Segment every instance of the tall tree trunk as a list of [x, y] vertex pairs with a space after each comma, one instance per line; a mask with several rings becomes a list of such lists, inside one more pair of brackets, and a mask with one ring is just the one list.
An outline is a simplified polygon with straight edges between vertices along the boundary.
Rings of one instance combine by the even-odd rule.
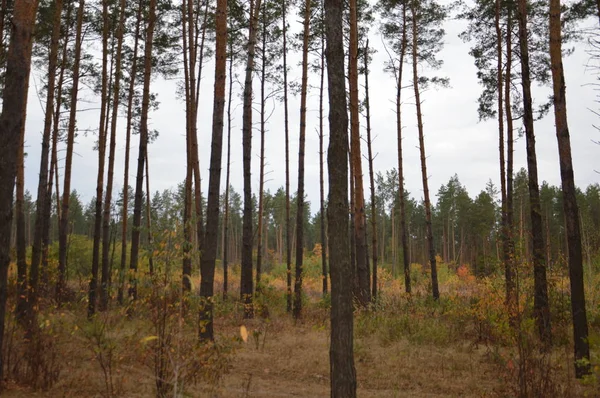
[[213, 298], [215, 265], [217, 249], [219, 214], [219, 204], [221, 173], [224, 110], [225, 98], [227, 48], [227, 0], [218, 0], [216, 18], [215, 74], [213, 118], [208, 200], [207, 205], [207, 221], [204, 253], [201, 258], [201, 276], [200, 295], [202, 299], [202, 308], [200, 312], [200, 320], [199, 335], [201, 340], [214, 340], [212, 303]]
[[[50, 241], [50, 231], [52, 227], [50, 219], [51, 215], [53, 184], [55, 180], [56, 188], [56, 217], [58, 225], [60, 218], [60, 198], [59, 189], [58, 158], [57, 153], [60, 117], [62, 101], [62, 94], [64, 82], [64, 75], [67, 68], [66, 62], [68, 50], [68, 39], [70, 34], [69, 27], [71, 24], [71, 16], [73, 4], [69, 3], [67, 11], [66, 22], [67, 27], [66, 29], [61, 61], [61, 65], [58, 83], [56, 99], [56, 110], [53, 116], [51, 160], [50, 161], [48, 180], [48, 185], [45, 202], [47, 218], [47, 221], [43, 228], [41, 262], [41, 282], [46, 290], [49, 281], [48, 262], [48, 249]], [[29, 301], [33, 303], [34, 297]], [[34, 286], [33, 281], [29, 282]], [[32, 272], [32, 277], [36, 274]]]
[[184, 187], [183, 233], [184, 237], [182, 268], [182, 285], [183, 291], [187, 293], [191, 292], [192, 261], [192, 257], [191, 253], [193, 249], [192, 236], [192, 190], [193, 166], [192, 143], [195, 132], [195, 123], [194, 98], [195, 82], [192, 82], [195, 56], [194, 51], [194, 41], [191, 27], [193, 23], [192, 12], [188, 9], [194, 6], [185, 1], [182, 4], [183, 46], [184, 76], [186, 107], [186, 175]]
[[[325, 211], [324, 172], [324, 89], [325, 67], [325, 34], [321, 31], [320, 87], [319, 85], [319, 167], [320, 175], [319, 179], [320, 185], [320, 219], [321, 249], [322, 271], [322, 291], [324, 297], [328, 292], [327, 252], [326, 216]], [[324, 8], [321, 4], [321, 22], [324, 23]]]
[[262, 30], [261, 65], [260, 88], [260, 136], [259, 179], [258, 212], [257, 241], [256, 283], [256, 290], [259, 294], [262, 287], [260, 283], [261, 279], [262, 269], [263, 241], [263, 225], [264, 203], [264, 165], [265, 161], [264, 157], [265, 139], [265, 119], [266, 105], [265, 94], [266, 72], [266, 43], [267, 27], [265, 2], [262, 6]]
[[124, 31], [126, 5], [125, 0], [119, 0], [119, 23], [116, 34], [117, 36], [117, 47], [115, 59], [116, 68], [115, 72], [114, 83], [112, 109], [112, 116], [110, 132], [109, 159], [107, 181], [104, 205], [103, 219], [102, 254], [102, 271], [99, 308], [102, 312], [108, 308], [111, 268], [109, 264], [110, 235], [111, 207], [114, 171], [116, 138], [116, 132], [118, 116], [118, 110], [120, 98], [120, 90], [122, 63], [122, 50]]
[[146, 185], [146, 217], [147, 237], [148, 249], [149, 275], [153, 275], [154, 271], [153, 254], [153, 240], [152, 231], [151, 208], [151, 201], [150, 196], [151, 196], [149, 176], [149, 160], [148, 149], [146, 152], [145, 170], [146, 178], [145, 177]]
[[540, 203], [534, 128], [529, 61], [527, 17], [527, 0], [518, 0], [518, 9], [519, 38], [521, 57], [521, 67], [524, 113], [523, 117], [525, 130], [529, 186], [530, 212], [531, 218], [531, 231], [533, 247], [534, 287], [534, 314], [539, 334], [542, 341], [548, 347], [551, 343], [551, 330], [544, 248], [544, 239]]
[[365, 104], [367, 131], [367, 142], [368, 152], [369, 174], [370, 184], [371, 206], [372, 254], [372, 297], [375, 301], [377, 297], [378, 280], [377, 279], [377, 249], [377, 214], [374, 173], [372, 146], [371, 127], [370, 108], [368, 71], [369, 57], [369, 43], [367, 38], [367, 40], [364, 51], [365, 94]]
[[[32, 38], [38, 4], [38, 0], [22, 0], [15, 3], [12, 21], [12, 31], [6, 65], [6, 82], [3, 95], [2, 111], [0, 115], [0, 177], [0, 324], [0, 347], [3, 347], [5, 325], [6, 305], [8, 289], [8, 270], [10, 263], [10, 237], [11, 233], [13, 192], [17, 170], [18, 156], [18, 149], [22, 142], [21, 137], [25, 125], [32, 47]], [[4, 356], [0, 356], [0, 380], [3, 380]]]
[[[39, 279], [39, 269], [43, 251], [47, 250], [48, 241], [44, 242], [44, 236], [50, 225], [50, 211], [51, 191], [52, 177], [48, 178], [49, 170], [50, 141], [54, 112], [58, 116], [60, 109], [60, 96], [62, 87], [62, 76], [64, 72], [64, 66], [61, 70], [61, 75], [59, 83], [59, 95], [56, 108], [54, 109], [56, 72], [58, 61], [58, 54], [63, 3], [62, 0], [57, 0], [54, 4], [53, 25], [48, 63], [48, 76], [44, 128], [42, 138], [42, 145], [36, 205], [36, 213], [31, 261], [27, 310], [29, 314], [30, 324], [34, 323], [34, 316], [37, 303]], [[67, 47], [65, 38], [65, 49]]]
[[26, 247], [24, 201], [24, 136], [25, 132], [24, 128], [25, 124], [23, 126], [20, 137], [20, 142], [18, 146], [17, 161], [16, 190], [15, 210], [16, 216], [16, 243], [17, 265], [17, 298], [16, 315], [19, 320], [24, 321], [27, 304], [27, 292], [28, 288], [27, 277]]
[[109, 34], [108, 7], [108, 0], [102, 0], [103, 31], [102, 38], [102, 49], [101, 102], [100, 106], [101, 108], [98, 132], [98, 169], [95, 204], [95, 214], [91, 277], [89, 285], [88, 317], [92, 317], [96, 313], [97, 299], [98, 274], [102, 228], [102, 210], [104, 179], [106, 141], [105, 127], [107, 118], [108, 87], [109, 83], [108, 79], [108, 38]]
[[250, 19], [247, 60], [243, 98], [243, 125], [242, 129], [243, 137], [243, 157], [244, 201], [243, 216], [242, 257], [240, 291], [241, 299], [244, 304], [244, 318], [253, 318], [252, 296], [253, 292], [252, 258], [253, 238], [252, 204], [251, 181], [251, 154], [252, 132], [252, 86], [258, 18], [260, 10], [261, 0], [251, 0], [250, 5]]
[[233, 91], [233, 66], [234, 58], [232, 42], [230, 42], [229, 51], [230, 55], [229, 72], [229, 84], [228, 93], [227, 116], [228, 121], [227, 142], [227, 156], [226, 177], [225, 200], [224, 234], [223, 270], [223, 296], [225, 300], [228, 295], [228, 276], [229, 246], [229, 217], [230, 205], [229, 201], [230, 185], [231, 148], [232, 113], [231, 110]]
[[424, 131], [422, 119], [421, 105], [418, 75], [418, 60], [417, 56], [418, 52], [418, 28], [417, 30], [418, 20], [416, 0], [411, 1], [412, 27], [412, 38], [413, 84], [415, 96], [419, 142], [421, 165], [426, 221], [426, 232], [428, 248], [428, 255], [431, 267], [432, 289], [432, 293], [435, 300], [439, 299], [439, 292], [436, 261], [435, 248], [433, 237], [431, 206], [428, 183], [424, 138]]
[[504, 108], [506, 116], [506, 139], [507, 143], [506, 164], [506, 231], [505, 241], [507, 245], [507, 253], [505, 275], [507, 286], [507, 295], [510, 289], [512, 293], [514, 303], [518, 303], [518, 292], [516, 286], [517, 274], [515, 253], [513, 216], [514, 212], [513, 205], [513, 193], [514, 189], [513, 178], [513, 167], [514, 149], [512, 107], [511, 99], [512, 79], [511, 73], [512, 69], [512, 43], [513, 27], [512, 23], [513, 19], [511, 12], [509, 8], [507, 15], [506, 40], [506, 58], [504, 82]]
[[550, 50], [553, 91], [554, 110], [563, 195], [563, 204], [566, 222], [571, 299], [576, 377], [581, 378], [590, 373], [590, 356], [584, 284], [582, 248], [578, 206], [576, 199], [576, 191], [571, 151], [570, 138], [567, 119], [566, 88], [561, 48], [562, 41], [560, 0], [550, 0]]
[[330, 372], [331, 398], [356, 398], [356, 376], [353, 351], [353, 296], [352, 291], [354, 270], [348, 256], [349, 250], [348, 227], [348, 160], [347, 156], [348, 140], [348, 121], [346, 99], [343, 36], [343, 12], [344, 4], [342, 0], [324, 0], [325, 14], [325, 23], [327, 46], [326, 50], [329, 102], [329, 125], [330, 139], [328, 152], [329, 197], [328, 208], [328, 228], [330, 239], [331, 318]]
[[283, 42], [283, 82], [284, 104], [284, 119], [285, 141], [285, 168], [286, 180], [285, 184], [286, 196], [286, 217], [285, 221], [286, 229], [286, 263], [287, 275], [286, 284], [287, 288], [286, 301], [286, 306], [287, 312], [292, 312], [292, 280], [291, 257], [291, 234], [290, 211], [290, 172], [289, 149], [289, 124], [288, 91], [287, 68], [287, 22], [286, 18], [287, 10], [287, 0], [282, 0]]
[[154, 29], [156, 17], [156, 4], [157, 0], [150, 0], [149, 7], [148, 23], [146, 29], [145, 49], [144, 60], [143, 88], [140, 127], [140, 141], [139, 145], [135, 195], [130, 263], [130, 278], [129, 297], [135, 301], [137, 298], [137, 275], [139, 256], [139, 248], [141, 228], [141, 217], [143, 192], [144, 163], [146, 156], [148, 137], [148, 117], [150, 101], [150, 83], [152, 67], [152, 53]]
[[[508, 223], [507, 179], [505, 165], [504, 126], [504, 104], [503, 89], [504, 85], [503, 64], [503, 36], [501, 27], [502, 7], [501, 0], [496, 0], [495, 7], [495, 26], [497, 45], [496, 49], [497, 57], [497, 78], [498, 112], [499, 148], [500, 173], [501, 185], [501, 202], [502, 209], [501, 222], [502, 258], [505, 270], [506, 303], [511, 318], [515, 315], [515, 306], [517, 302], [515, 279], [515, 273], [510, 251], [510, 235]], [[510, 80], [510, 77], [507, 72], [506, 80]], [[510, 96], [510, 92], [506, 95]]]
[[130, 149], [131, 139], [131, 134], [133, 118], [133, 110], [137, 69], [137, 65], [138, 45], [141, 25], [142, 11], [142, 0], [138, 4], [134, 37], [133, 53], [128, 92], [126, 136], [124, 172], [123, 195], [121, 243], [121, 251], [118, 295], [118, 302], [122, 305], [124, 300], [125, 274], [127, 258], [127, 236], [128, 220], [129, 182]]
[[302, 312], [302, 289], [303, 267], [304, 243], [304, 226], [305, 202], [304, 197], [305, 159], [306, 125], [306, 109], [307, 95], [308, 73], [308, 55], [310, 27], [311, 4], [310, 0], [305, 0], [303, 31], [302, 75], [301, 87], [300, 122], [298, 164], [298, 186], [297, 193], [296, 232], [296, 259], [294, 291], [294, 301], [293, 314], [295, 319], [300, 319]]
[[69, 206], [71, 187], [71, 174], [74, 140], [75, 134], [79, 76], [82, 40], [82, 29], [85, 0], [79, 0], [79, 5], [77, 15], [77, 23], [75, 44], [74, 61], [72, 72], [73, 74], [73, 80], [71, 92], [70, 111], [67, 138], [67, 144], [63, 187], [62, 206], [60, 214], [59, 231], [59, 252], [58, 279], [56, 287], [56, 296], [59, 303], [63, 301], [64, 290], [66, 286], [67, 246], [67, 242], [69, 226]]
[[[396, 124], [397, 134], [398, 156], [399, 197], [401, 240], [403, 255], [403, 264], [405, 287], [405, 293], [411, 293], [411, 281], [410, 268], [409, 251], [407, 239], [406, 212], [405, 207], [404, 184], [404, 178], [402, 132], [401, 105], [401, 95], [403, 72], [404, 59], [407, 47], [407, 31], [406, 4], [402, 4], [402, 33], [401, 52], [396, 77]], [[396, 244], [394, 239], [394, 245]]]
[[369, 267], [367, 267], [366, 260], [367, 247], [366, 242], [366, 229], [362, 161], [360, 142], [359, 119], [358, 78], [358, 34], [357, 11], [357, 0], [350, 0], [349, 4], [350, 12], [349, 75], [351, 135], [351, 161], [353, 170], [354, 182], [354, 193], [355, 201], [354, 206], [355, 222], [354, 229], [356, 244], [356, 261], [358, 288], [357, 299], [362, 306], [366, 306], [371, 300]]

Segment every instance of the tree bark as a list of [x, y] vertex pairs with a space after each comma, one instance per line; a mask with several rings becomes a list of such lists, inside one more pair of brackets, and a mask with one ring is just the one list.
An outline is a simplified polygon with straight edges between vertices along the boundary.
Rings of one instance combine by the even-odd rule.
[[265, 143], [265, 119], [266, 105], [265, 94], [266, 72], [266, 38], [267, 32], [266, 27], [267, 25], [264, 1], [262, 7], [262, 35], [261, 58], [260, 96], [260, 134], [259, 177], [258, 212], [257, 239], [257, 251], [256, 274], [256, 290], [259, 294], [262, 287], [260, 283], [261, 279], [262, 269], [263, 241], [263, 230], [264, 198], [264, 173], [265, 157], [264, 153]]
[[251, 0], [250, 5], [250, 19], [247, 60], [243, 98], [243, 125], [242, 129], [243, 139], [243, 160], [244, 198], [242, 242], [242, 257], [240, 291], [241, 299], [244, 304], [244, 318], [253, 318], [253, 307], [252, 302], [253, 290], [252, 259], [253, 237], [251, 178], [251, 154], [252, 132], [252, 86], [258, 18], [260, 10], [261, 0]]
[[287, 61], [287, 23], [286, 19], [287, 9], [287, 0], [282, 0], [283, 42], [283, 82], [284, 104], [284, 119], [285, 141], [285, 168], [286, 180], [285, 184], [286, 196], [286, 217], [285, 221], [286, 229], [286, 263], [287, 275], [286, 284], [287, 288], [286, 301], [286, 306], [287, 312], [292, 312], [292, 280], [291, 257], [291, 234], [290, 211], [290, 172], [289, 149], [289, 119], [288, 96]]
[[141, 217], [143, 193], [144, 163], [146, 156], [148, 137], [148, 116], [150, 101], [150, 83], [152, 67], [152, 53], [154, 29], [156, 17], [156, 4], [157, 0], [150, 0], [149, 7], [148, 23], [146, 29], [145, 51], [144, 58], [144, 75], [140, 127], [140, 141], [139, 145], [134, 208], [132, 238], [130, 262], [130, 280], [129, 295], [130, 299], [137, 300], [137, 275], [139, 256], [139, 248], [141, 228]]
[[25, 124], [22, 124], [23, 128], [20, 135], [20, 142], [18, 147], [17, 160], [16, 191], [15, 209], [16, 217], [16, 244], [17, 266], [17, 302], [15, 314], [18, 320], [25, 321], [27, 302], [27, 292], [28, 288], [27, 279], [27, 273], [25, 224], [24, 201], [24, 138], [25, 132], [24, 128]]
[[581, 378], [590, 373], [590, 355], [584, 284], [584, 278], [579, 211], [577, 203], [569, 131], [567, 118], [566, 89], [561, 47], [562, 41], [560, 0], [550, 0], [550, 49], [554, 110], [563, 196], [563, 205], [566, 222], [567, 242], [571, 296], [571, 303], [574, 341], [575, 367], [576, 378]]
[[59, 230], [59, 252], [58, 279], [56, 287], [56, 297], [59, 304], [63, 301], [64, 290], [66, 286], [67, 246], [67, 241], [69, 226], [69, 204], [71, 189], [71, 173], [74, 141], [75, 135], [77, 103], [82, 39], [82, 30], [85, 0], [79, 0], [79, 5], [77, 15], [77, 23], [75, 45], [73, 71], [73, 80], [71, 92], [71, 97], [69, 123], [67, 137], [67, 144], [63, 188], [62, 203], [60, 215]]
[[356, 376], [353, 352], [353, 308], [352, 301], [353, 269], [349, 259], [348, 212], [348, 159], [347, 155], [348, 141], [348, 121], [346, 101], [343, 38], [343, 12], [344, 4], [342, 0], [324, 0], [327, 47], [326, 51], [329, 101], [329, 123], [330, 139], [328, 152], [329, 197], [328, 216], [328, 227], [330, 239], [331, 313], [330, 376], [331, 398], [356, 398]]
[[378, 282], [377, 277], [377, 263], [378, 259], [377, 254], [377, 213], [375, 189], [374, 171], [373, 162], [374, 159], [372, 151], [371, 123], [370, 112], [369, 84], [368, 77], [369, 72], [368, 68], [369, 60], [369, 43], [367, 38], [364, 53], [365, 89], [365, 100], [366, 122], [369, 170], [371, 205], [372, 255], [372, 297], [375, 301], [377, 297]]
[[358, 34], [357, 11], [357, 0], [350, 0], [349, 4], [350, 12], [349, 75], [351, 134], [351, 160], [354, 178], [354, 188], [355, 201], [354, 205], [355, 221], [354, 229], [356, 244], [356, 260], [358, 287], [357, 298], [360, 304], [364, 307], [371, 301], [370, 280], [369, 269], [366, 263], [367, 256], [365, 211], [361, 148], [360, 147], [359, 115], [358, 82]]
[[[324, 182], [324, 95], [325, 61], [325, 34], [321, 31], [321, 48], [320, 71], [319, 102], [319, 169], [320, 175], [319, 179], [320, 185], [320, 218], [321, 250], [322, 272], [322, 292], [324, 297], [328, 292], [327, 250], [326, 218], [325, 209]], [[324, 8], [321, 4], [320, 14], [322, 23], [324, 23]]]
[[104, 179], [106, 140], [105, 128], [107, 117], [107, 103], [109, 99], [107, 94], [109, 82], [108, 73], [108, 38], [109, 34], [108, 23], [108, 0], [102, 0], [102, 24], [103, 28], [102, 41], [101, 103], [100, 105], [101, 109], [98, 132], [98, 169], [95, 204], [95, 214], [91, 278], [89, 283], [88, 318], [92, 317], [96, 313], [97, 299], [98, 271], [100, 259], [100, 249], [102, 230], [102, 211]]
[[[52, 185], [51, 176], [49, 180], [49, 165], [50, 143], [53, 117], [60, 112], [60, 98], [57, 98], [56, 110], [54, 110], [56, 73], [58, 61], [58, 54], [62, 12], [63, 4], [62, 0], [57, 0], [54, 5], [53, 25], [48, 62], [48, 76], [44, 128], [42, 138], [42, 147], [40, 159], [40, 167], [36, 205], [36, 214], [32, 247], [32, 255], [31, 259], [27, 310], [30, 319], [29, 323], [33, 324], [37, 303], [39, 279], [39, 270], [43, 250], [47, 250], [48, 241], [44, 242], [45, 231], [49, 228], [51, 192], [48, 187]], [[63, 69], [62, 67], [59, 85], [59, 97], [61, 90]]]
[[[29, 83], [29, 75], [31, 66], [32, 38], [38, 4], [38, 0], [22, 0], [15, 3], [12, 21], [11, 36], [6, 65], [6, 82], [3, 95], [2, 111], [0, 115], [0, 249], [0, 347], [3, 347], [5, 325], [6, 305], [8, 289], [8, 270], [10, 263], [10, 236], [12, 220], [13, 200], [13, 192], [17, 170], [17, 154], [22, 141], [21, 136], [25, 126], [27, 98]], [[4, 364], [3, 356], [0, 356], [0, 380], [2, 380]]]
[[202, 301], [200, 316], [199, 335], [201, 340], [214, 340], [213, 321], [213, 297], [215, 265], [217, 250], [219, 215], [219, 202], [221, 173], [225, 94], [227, 50], [227, 0], [218, 0], [216, 16], [216, 36], [215, 69], [214, 98], [211, 155], [209, 177], [209, 187], [207, 207], [207, 220], [204, 252], [201, 258], [201, 277], [200, 294]]
[[525, 131], [529, 186], [531, 229], [533, 248], [534, 286], [534, 314], [539, 335], [543, 343], [547, 346], [551, 345], [551, 329], [544, 249], [544, 237], [543, 233], [539, 190], [533, 116], [529, 60], [527, 17], [527, 0], [518, 0], [518, 9], [519, 39], [521, 57], [521, 68], [524, 112], [523, 116]]
[[[396, 78], [396, 123], [397, 135], [398, 157], [399, 198], [400, 218], [401, 240], [403, 255], [403, 264], [405, 287], [405, 293], [411, 293], [411, 281], [410, 268], [409, 251], [407, 237], [406, 214], [405, 206], [404, 185], [403, 148], [402, 140], [401, 95], [403, 72], [404, 59], [407, 47], [407, 31], [406, 4], [402, 4], [402, 38], [400, 58]], [[397, 244], [394, 239], [393, 244]]]
[[293, 314], [295, 319], [300, 319], [302, 312], [302, 289], [303, 267], [304, 241], [304, 223], [305, 205], [304, 197], [305, 159], [306, 125], [306, 108], [307, 96], [308, 74], [308, 49], [309, 45], [311, 5], [310, 0], [306, 0], [305, 3], [303, 29], [302, 75], [301, 86], [300, 121], [298, 164], [298, 179], [296, 225], [296, 260], [294, 290], [294, 301]]
[[129, 185], [130, 143], [131, 145], [131, 133], [133, 117], [133, 104], [135, 92], [135, 86], [137, 70], [137, 65], [138, 45], [141, 23], [142, 2], [140, 0], [137, 11], [133, 50], [133, 61], [131, 67], [130, 79], [128, 91], [127, 117], [126, 132], [125, 158], [124, 167], [123, 199], [122, 216], [121, 251], [118, 295], [118, 302], [123, 305], [124, 297], [124, 291], [125, 273], [127, 258], [127, 239], [128, 217]]
[[412, 49], [413, 71], [413, 84], [415, 96], [419, 142], [422, 177], [424, 196], [424, 202], [426, 218], [426, 232], [428, 248], [428, 255], [431, 269], [432, 287], [432, 293], [435, 300], [439, 300], [439, 292], [436, 261], [435, 248], [432, 227], [432, 222], [431, 205], [429, 193], [424, 138], [424, 132], [422, 118], [420, 94], [418, 79], [418, 66], [417, 62], [418, 46], [418, 29], [417, 31], [418, 20], [416, 0], [412, 0], [411, 5], [413, 42]]
[[112, 117], [110, 129], [109, 162], [103, 216], [102, 267], [101, 284], [99, 308], [102, 312], [108, 308], [109, 295], [110, 273], [109, 261], [111, 209], [114, 169], [116, 138], [116, 132], [118, 117], [118, 110], [120, 99], [120, 90], [122, 63], [122, 50], [124, 31], [126, 5], [125, 0], [119, 0], [119, 23], [116, 34], [117, 36], [117, 47], [115, 59], [115, 63], [116, 67], [114, 81], [112, 109]]
[[230, 183], [231, 150], [232, 111], [231, 110], [233, 90], [233, 67], [234, 57], [231, 41], [229, 48], [230, 49], [229, 80], [227, 114], [228, 123], [227, 140], [227, 156], [226, 177], [225, 200], [224, 232], [223, 263], [223, 296], [226, 300], [228, 296], [228, 272], [229, 250], [229, 217], [230, 205], [229, 201]]

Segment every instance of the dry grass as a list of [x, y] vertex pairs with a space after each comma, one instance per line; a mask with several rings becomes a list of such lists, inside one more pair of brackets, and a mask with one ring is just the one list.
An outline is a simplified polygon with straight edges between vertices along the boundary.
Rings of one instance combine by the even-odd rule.
[[[418, 336], [395, 332], [395, 322], [382, 324], [390, 330], [379, 329], [369, 314], [358, 314], [355, 330], [355, 358], [359, 396], [364, 397], [501, 397], [513, 395], [505, 364], [500, 362], [488, 345], [476, 345], [460, 330], [452, 331], [443, 313], [435, 313], [435, 322], [428, 323], [427, 309], [410, 309], [405, 313], [398, 309], [402, 296], [402, 284], [382, 273], [382, 284], [389, 301], [389, 308], [378, 309], [378, 320], [409, 315], [412, 328], [430, 328], [417, 330]], [[198, 383], [186, 385], [186, 397], [329, 397], [329, 323], [328, 310], [320, 301], [320, 280], [307, 279], [305, 284], [308, 304], [302, 321], [297, 323], [285, 312], [284, 280], [271, 280], [263, 301], [269, 308], [270, 319], [242, 320], [241, 309], [234, 299], [218, 303], [215, 324], [217, 343], [231, 351], [223, 354], [217, 371], [223, 378], [198, 379]], [[47, 318], [53, 326], [56, 348], [63, 359], [59, 381], [48, 391], [36, 392], [15, 384], [9, 384], [2, 396], [9, 397], [107, 397], [104, 376], [95, 354], [93, 343], [82, 330], [86, 328], [85, 301], [74, 304], [71, 308], [53, 312]], [[153, 333], [153, 326], [143, 310], [128, 320], [123, 310], [114, 309], [105, 316], [108, 336], [115, 346], [114, 373], [115, 396], [132, 397], [155, 397], [155, 385], [151, 352], [142, 340]], [[196, 339], [196, 329], [193, 320], [182, 328], [186, 340]], [[585, 390], [567, 376], [574, 386], [568, 390], [571, 396], [583, 396]], [[246, 326], [249, 333], [248, 342], [239, 340], [241, 325]], [[234, 273], [230, 294], [237, 297], [238, 287]], [[435, 331], [437, 325], [446, 325], [441, 338]], [[220, 298], [222, 282], [217, 276], [216, 293]], [[586, 396], [596, 396], [589, 388]], [[192, 282], [198, 287], [198, 278]], [[384, 333], [395, 333], [390, 337]]]

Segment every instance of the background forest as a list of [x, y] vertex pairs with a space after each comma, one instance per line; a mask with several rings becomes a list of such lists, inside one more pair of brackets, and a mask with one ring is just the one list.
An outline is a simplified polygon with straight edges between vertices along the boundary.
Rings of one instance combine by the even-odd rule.
[[[563, 59], [585, 44], [593, 71], [598, 60], [600, 5], [590, 1], [485, 0], [446, 2], [431, 0], [341, 1], [235, 0], [0, 0], [0, 380], [7, 396], [270, 396], [286, 394], [341, 397], [366, 396], [593, 396], [600, 387], [600, 184], [576, 187], [578, 147], [571, 148]], [[462, 21], [460, 39], [469, 45], [481, 92], [474, 106], [480, 121], [494, 126], [498, 170], [483, 187], [468, 190], [456, 174], [438, 188], [431, 185], [432, 162], [427, 152], [435, 109], [424, 107], [425, 98], [442, 97], [450, 85], [441, 55], [449, 22]], [[546, 117], [554, 117], [561, 186], [541, 181], [543, 149], [536, 153], [536, 132], [547, 128]], [[185, 131], [158, 131], [154, 120], [167, 90], [174, 90], [180, 108], [165, 121]], [[383, 84], [393, 89], [385, 136], [373, 128], [374, 114], [381, 115]], [[186, 141], [172, 156], [186, 161], [182, 172], [157, 154], [180, 132]], [[393, 157], [394, 168], [378, 167], [378, 147]], [[476, 169], [479, 155], [465, 150], [463, 162]], [[408, 193], [406, 178], [418, 176], [421, 186]], [[578, 126], [582, 117], [579, 109], [568, 113]], [[415, 142], [417, 150], [410, 156], [407, 144]]]

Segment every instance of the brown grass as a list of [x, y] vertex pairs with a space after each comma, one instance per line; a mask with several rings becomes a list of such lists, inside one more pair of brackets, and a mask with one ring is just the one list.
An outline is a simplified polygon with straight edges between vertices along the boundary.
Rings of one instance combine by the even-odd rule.
[[[233, 297], [237, 297], [238, 285], [230, 286], [231, 298], [227, 305], [221, 304], [215, 327], [218, 343], [233, 350], [230, 354], [223, 354], [227, 361], [220, 380], [211, 382], [200, 378], [195, 385], [186, 386], [186, 397], [329, 397], [329, 325], [328, 310], [319, 303], [321, 281], [308, 279], [305, 285], [309, 302], [302, 321], [297, 323], [285, 312], [283, 296], [285, 285], [281, 280], [272, 281], [274, 302], [267, 301], [271, 320], [257, 319], [244, 321]], [[355, 333], [355, 359], [359, 397], [501, 397], [513, 395], [504, 364], [491, 354], [492, 350], [484, 345], [477, 346], [459, 333], [445, 332], [450, 338], [419, 342], [403, 334], [398, 338], [382, 338], [378, 329], [374, 335]], [[52, 312], [47, 318], [54, 329], [55, 343], [62, 359], [60, 379], [49, 391], [36, 392], [10, 382], [2, 395], [8, 397], [106, 397], [104, 377], [89, 340], [81, 330], [85, 325], [85, 302], [80, 302], [67, 309]], [[116, 345], [115, 374], [115, 395], [126, 397], [155, 397], [155, 385], [150, 352], [142, 339], [153, 334], [152, 324], [142, 311], [132, 319], [125, 318], [123, 310], [114, 309], [106, 316], [112, 326], [107, 331]], [[383, 278], [385, 291], [394, 301], [401, 297], [402, 286], [398, 280]], [[193, 321], [184, 327], [185, 338], [194, 339], [197, 333]], [[239, 338], [241, 325], [246, 326], [249, 334], [248, 341], [244, 343]], [[572, 396], [584, 395], [584, 390], [576, 386], [569, 391]], [[424, 323], [421, 312], [412, 315], [416, 325]], [[222, 280], [217, 276], [216, 294], [221, 295]], [[361, 318], [363, 322], [369, 322], [369, 318]], [[588, 396], [595, 396], [588, 388]], [[196, 278], [193, 286], [199, 286]]]

